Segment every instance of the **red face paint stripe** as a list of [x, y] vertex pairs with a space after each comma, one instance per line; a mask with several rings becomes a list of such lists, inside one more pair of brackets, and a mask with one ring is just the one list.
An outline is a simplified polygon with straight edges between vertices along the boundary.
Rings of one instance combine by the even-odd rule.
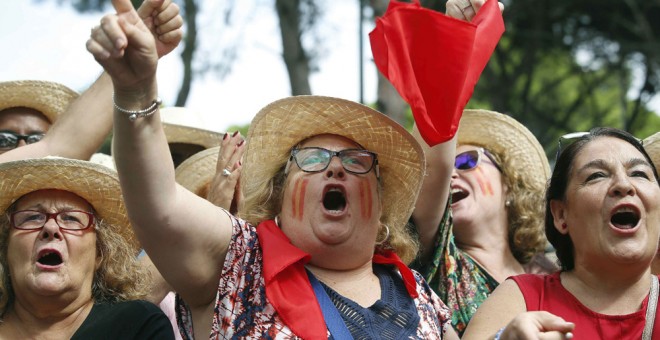
[[304, 206], [304, 199], [306, 191], [306, 187], [308, 183], [309, 179], [304, 179], [301, 186], [299, 198], [299, 207], [298, 211], [299, 215], [299, 220], [302, 220], [303, 216]]
[[371, 218], [372, 210], [372, 199], [370, 183], [366, 181], [365, 182], [366, 195], [367, 201], [367, 205], [366, 214], [365, 218]]
[[296, 201], [298, 193], [298, 189], [300, 181], [298, 179], [294, 185], [293, 191], [292, 194], [292, 215], [295, 219], [296, 215], [296, 209], [297, 205]]
[[476, 178], [482, 192], [486, 195], [493, 195], [492, 188], [491, 186], [490, 188], [490, 184], [487, 180], [486, 182], [484, 175], [482, 171], [479, 167], [477, 167], [475, 173], [477, 174]]

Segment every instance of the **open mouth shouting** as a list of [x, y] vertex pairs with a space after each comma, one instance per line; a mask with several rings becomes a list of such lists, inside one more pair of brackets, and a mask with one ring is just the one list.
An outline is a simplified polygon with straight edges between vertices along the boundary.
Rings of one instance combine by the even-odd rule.
[[334, 186], [330, 185], [325, 188], [323, 195], [323, 206], [326, 212], [332, 215], [340, 215], [346, 210], [347, 204], [346, 195], [342, 186]]
[[57, 250], [51, 249], [44, 249], [39, 252], [38, 256], [37, 263], [40, 268], [46, 268], [44, 269], [52, 268], [56, 268], [63, 264], [63, 260], [61, 254]]
[[612, 212], [610, 220], [611, 225], [615, 228], [621, 230], [631, 230], [638, 226], [640, 219], [640, 212], [635, 206], [626, 205], [615, 208]]
[[461, 188], [457, 187], [455, 187], [451, 189], [451, 200], [452, 204], [456, 203], [460, 201], [469, 196], [469, 193], [468, 193]]

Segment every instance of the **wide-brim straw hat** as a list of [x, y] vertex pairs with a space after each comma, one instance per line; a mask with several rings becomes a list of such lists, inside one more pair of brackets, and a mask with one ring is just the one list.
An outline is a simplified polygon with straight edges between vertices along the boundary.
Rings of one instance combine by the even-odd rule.
[[36, 158], [0, 163], [0, 212], [4, 212], [17, 200], [25, 195], [38, 190], [53, 189], [67, 191], [75, 194], [86, 200], [95, 210], [99, 217], [117, 229], [116, 231], [131, 245], [137, 254], [139, 250], [139, 243], [133, 233], [122, 197], [118, 176], [115, 171], [97, 163], [86, 161], [55, 157]]
[[651, 158], [657, 171], [660, 171], [660, 132], [658, 132], [650, 136], [643, 141], [643, 145], [645, 150]]
[[199, 195], [202, 191], [212, 180], [216, 172], [216, 167], [220, 146], [214, 147], [198, 152], [181, 163], [175, 170], [175, 176], [176, 182], [195, 194]]
[[411, 134], [400, 125], [385, 115], [359, 103], [337, 98], [317, 96], [294, 96], [275, 101], [259, 111], [252, 121], [248, 131], [246, 152], [244, 156], [241, 185], [244, 195], [248, 197], [273, 178], [282, 165], [289, 157], [291, 148], [309, 137], [324, 134], [332, 134], [342, 136], [354, 141], [369, 151], [377, 153], [380, 169], [382, 188], [383, 217], [381, 221], [391, 227], [398, 227], [406, 224], [411, 214], [422, 183], [425, 169], [425, 159], [421, 147]]
[[206, 149], [212, 147], [220, 145], [224, 134], [219, 132], [205, 129], [205, 125], [203, 120], [200, 115], [196, 111], [181, 107], [167, 107], [161, 109], [160, 112], [163, 127], [168, 143], [179, 143], [199, 145]]
[[[467, 144], [481, 146], [498, 155], [506, 155], [513, 166], [526, 176], [522, 179], [538, 189], [544, 189], [550, 176], [550, 168], [548, 160], [543, 148], [535, 136], [523, 125], [508, 115], [486, 110], [465, 110], [461, 119], [457, 135], [459, 145]], [[508, 169], [502, 169], [505, 173]]]
[[45, 115], [52, 124], [56, 121], [58, 116], [64, 112], [72, 101], [76, 99], [80, 94], [61, 84], [53, 82], [32, 80], [21, 80], [15, 81], [0, 82], [0, 111], [10, 108], [17, 107], [26, 107], [34, 109]]

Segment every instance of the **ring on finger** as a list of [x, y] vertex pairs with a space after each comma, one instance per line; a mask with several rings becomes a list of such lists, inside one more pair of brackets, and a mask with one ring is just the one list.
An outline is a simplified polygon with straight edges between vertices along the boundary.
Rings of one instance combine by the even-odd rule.
[[224, 168], [222, 171], [222, 176], [227, 177], [231, 174], [231, 170], [230, 172], [227, 168]]

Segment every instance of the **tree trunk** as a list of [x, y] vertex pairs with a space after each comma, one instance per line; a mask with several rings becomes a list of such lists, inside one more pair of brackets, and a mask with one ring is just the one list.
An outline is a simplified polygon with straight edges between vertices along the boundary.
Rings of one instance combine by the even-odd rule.
[[309, 57], [303, 47], [301, 39], [302, 31], [300, 23], [300, 0], [276, 0], [276, 11], [279, 19], [283, 50], [283, 57], [289, 76], [292, 95], [307, 95], [311, 94], [311, 87], [309, 82], [310, 68], [310, 62]]
[[185, 106], [187, 100], [189, 95], [193, 78], [192, 63], [197, 45], [196, 36], [197, 38], [196, 19], [198, 10], [197, 5], [194, 0], [185, 0], [183, 12], [184, 12], [187, 31], [183, 41], [185, 45], [181, 57], [184, 68], [184, 73], [182, 82], [175, 105], [181, 107]]

